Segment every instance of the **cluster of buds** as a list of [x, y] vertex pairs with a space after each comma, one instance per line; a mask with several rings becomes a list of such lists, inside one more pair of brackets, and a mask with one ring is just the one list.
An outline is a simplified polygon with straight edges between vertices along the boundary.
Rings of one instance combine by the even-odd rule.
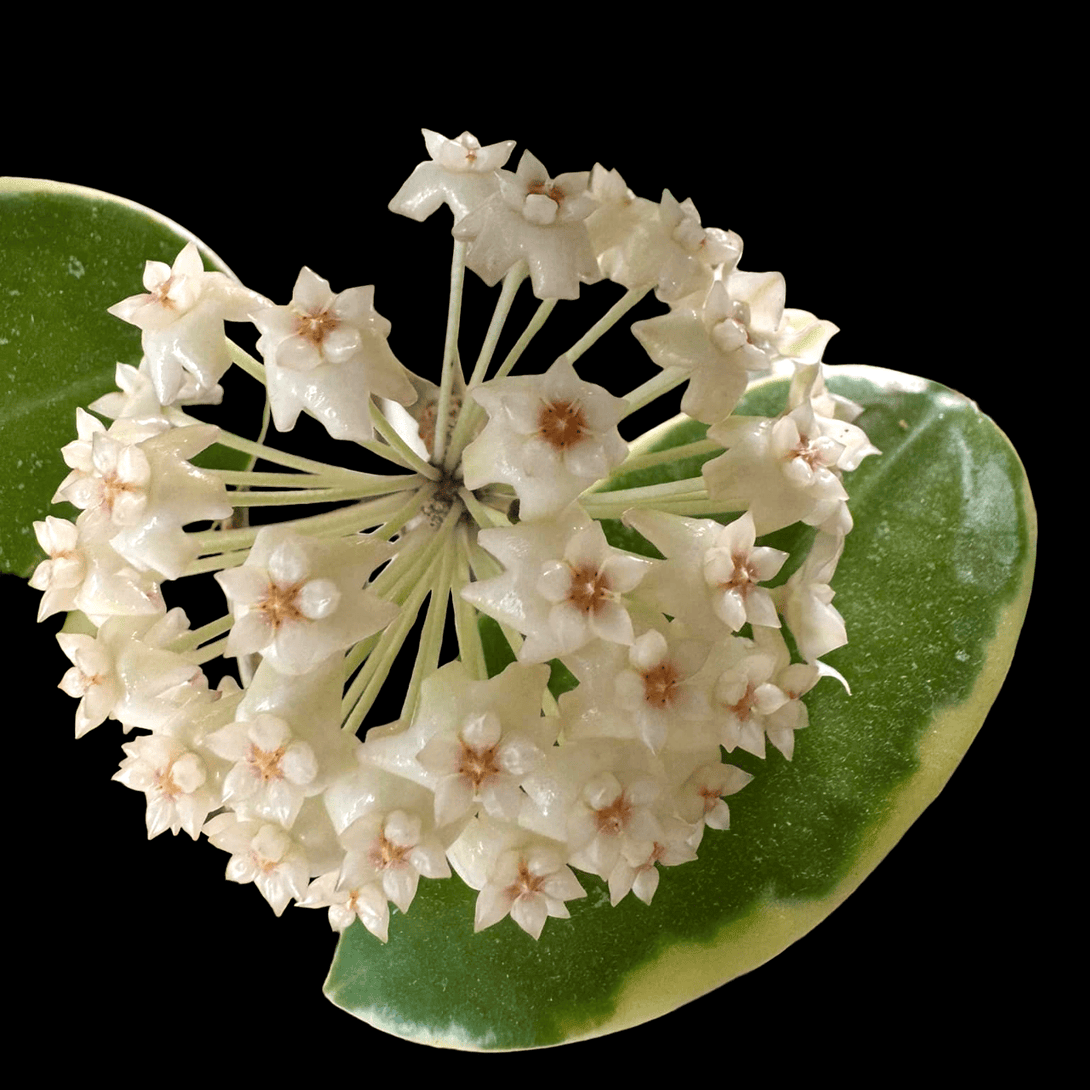
[[[143, 292], [110, 309], [143, 331], [140, 367], [118, 366], [116, 391], [82, 411], [55, 498], [81, 510], [74, 523], [51, 516], [34, 526], [46, 554], [31, 583], [44, 592], [39, 617], [70, 612], [61, 647], [72, 663], [60, 686], [78, 699], [76, 736], [114, 718], [135, 735], [115, 779], [146, 795], [148, 836], [183, 830], [230, 853], [227, 878], [256, 885], [278, 915], [290, 904], [327, 908], [334, 930], [359, 922], [387, 942], [391, 905], [409, 912], [420, 879], [458, 878], [477, 891], [476, 930], [509, 917], [533, 938], [585, 891], [576, 871], [599, 876], [615, 904], [629, 894], [650, 903], [663, 868], [696, 861], [704, 831], [729, 828], [728, 798], [753, 777], [726, 760], [734, 751], [792, 760], [796, 732], [809, 724], [803, 695], [834, 670], [821, 659], [848, 639], [830, 584], [852, 524], [843, 477], [875, 450], [854, 421], [860, 408], [826, 391], [821, 357], [834, 325], [786, 306], [783, 276], [738, 270], [743, 242], [732, 232], [703, 227], [691, 201], [637, 198], [615, 170], [550, 175], [529, 151], [508, 171], [513, 141], [482, 147], [468, 132], [453, 141], [424, 130], [429, 155], [390, 201], [391, 210], [421, 221], [445, 204], [453, 214], [452, 289], [439, 383], [410, 373], [394, 355], [370, 285], [337, 292], [306, 268], [281, 306], [204, 267], [193, 244], [171, 266], [148, 261]], [[194, 420], [185, 407], [221, 401], [220, 379], [233, 363], [263, 382], [275, 427], [289, 432], [302, 412], [391, 465], [390, 474], [360, 472], [290, 454]], [[667, 311], [631, 327], [659, 374], [621, 397], [581, 376], [575, 366], [609, 328], [652, 292]], [[604, 278], [626, 292], [565, 354], [512, 375], [557, 302]], [[660, 430], [626, 441], [619, 428], [637, 410], [681, 385], [683, 415], [707, 427], [702, 437], [662, 447]], [[464, 269], [501, 288], [490, 328], [468, 374], [457, 349]], [[223, 617], [197, 629], [162, 597], [165, 582], [211, 572], [227, 603]], [[373, 727], [365, 720], [421, 614], [416, 661], [398, 721]], [[792, 376], [785, 405], [776, 417], [731, 415], [752, 381], [774, 371]], [[540, 302], [528, 327], [498, 367], [492, 358], [516, 293], [525, 279]], [[320, 503], [322, 511], [259, 527], [214, 525], [254, 505]], [[190, 459], [215, 442], [280, 468], [281, 472], [197, 469]], [[807, 556], [792, 556], [757, 539], [798, 522], [815, 528]], [[503, 632], [511, 662], [489, 677], [481, 615]], [[256, 325], [259, 361], [225, 337], [225, 321]], [[693, 464], [700, 473], [633, 485], [637, 471]], [[213, 689], [202, 667], [222, 654], [238, 665]], [[557, 698], [548, 684], [554, 659], [578, 682]], [[450, 603], [459, 657], [440, 665]], [[604, 524], [625, 526], [625, 548]]]

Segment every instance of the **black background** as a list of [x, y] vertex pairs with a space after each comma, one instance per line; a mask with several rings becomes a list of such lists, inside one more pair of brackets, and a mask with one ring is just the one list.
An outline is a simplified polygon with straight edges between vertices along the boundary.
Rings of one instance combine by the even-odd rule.
[[[1011, 437], [1036, 481], [1039, 442], [1016, 383], [1028, 361], [1015, 330], [998, 315], [1012, 300], [1010, 272], [1018, 229], [1017, 180], [994, 170], [1002, 102], [981, 113], [975, 95], [906, 94], [897, 80], [876, 83], [862, 73], [836, 94], [800, 81], [773, 102], [729, 84], [680, 93], [655, 85], [637, 94], [536, 91], [511, 104], [499, 96], [466, 102], [437, 90], [428, 106], [317, 107], [313, 92], [195, 111], [176, 98], [173, 113], [138, 95], [95, 133], [19, 151], [4, 164], [9, 173], [70, 181], [132, 198], [175, 219], [212, 247], [245, 283], [283, 304], [303, 263], [331, 281], [334, 290], [375, 283], [377, 309], [394, 323], [390, 345], [408, 367], [427, 374], [441, 351], [449, 257], [447, 211], [418, 226], [384, 207], [424, 151], [421, 124], [454, 137], [468, 126], [485, 143], [510, 138], [531, 149], [553, 174], [603, 165], [618, 168], [635, 191], [656, 200], [663, 188], [695, 201], [705, 224], [735, 229], [745, 241], [742, 268], [784, 272], [788, 302], [839, 324], [825, 357], [829, 363], [868, 363], [932, 377], [971, 396]], [[24, 857], [18, 904], [41, 943], [35, 1000], [47, 1012], [60, 1000], [89, 1071], [117, 1060], [129, 1039], [163, 1031], [234, 1042], [242, 1062], [265, 1063], [281, 1035], [315, 1061], [314, 1074], [355, 1071], [351, 1056], [422, 1062], [423, 1048], [382, 1035], [329, 1005], [320, 989], [335, 943], [323, 913], [289, 909], [277, 920], [256, 889], [223, 881], [226, 854], [183, 836], [146, 841], [143, 797], [109, 781], [120, 757], [121, 732], [111, 720], [74, 745], [70, 737], [73, 702], [52, 688], [67, 666], [46, 622], [28, 638], [26, 673], [46, 679], [18, 736], [23, 765], [41, 787], [8, 827], [40, 848]], [[1043, 795], [1024, 741], [1037, 707], [1035, 654], [1025, 638], [997, 705], [947, 788], [861, 888], [825, 922], [773, 962], [652, 1025], [571, 1048], [545, 1062], [636, 1057], [649, 1047], [688, 1050], [694, 1025], [715, 1054], [698, 1068], [718, 1081], [739, 1065], [804, 1063], [835, 1073], [851, 1071], [862, 1042], [900, 1063], [927, 1063], [920, 1051], [947, 1041], [967, 1063], [975, 1047], [965, 1019], [1013, 1027], [1039, 956], [1029, 929], [1032, 850]], [[451, 1057], [448, 1070], [494, 1071], [518, 1057]], [[10, 607], [30, 623], [38, 595], [27, 592]], [[622, 325], [613, 338], [635, 359], [634, 344]]]

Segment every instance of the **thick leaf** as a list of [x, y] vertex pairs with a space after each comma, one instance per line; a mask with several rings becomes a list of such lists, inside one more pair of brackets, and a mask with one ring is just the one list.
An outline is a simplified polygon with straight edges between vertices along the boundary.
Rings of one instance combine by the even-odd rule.
[[[855, 525], [836, 575], [837, 605], [846, 619], [851, 643], [827, 657], [851, 682], [852, 696], [827, 679], [807, 697], [812, 726], [798, 735], [792, 763], [773, 750], [764, 763], [737, 751], [730, 758], [758, 776], [730, 801], [733, 828], [725, 833], [707, 830], [696, 862], [665, 870], [650, 907], [630, 896], [612, 909], [604, 882], [580, 872], [588, 897], [569, 903], [571, 920], [550, 919], [537, 943], [507, 919], [475, 936], [472, 931], [475, 894], [457, 879], [422, 882], [409, 914], [394, 914], [385, 946], [356, 922], [341, 941], [324, 990], [336, 1005], [388, 1032], [426, 1043], [468, 1049], [516, 1049], [549, 1045], [612, 1032], [656, 1017], [771, 959], [827, 916], [874, 868], [945, 784], [985, 718], [1009, 666], [1029, 595], [1035, 548], [1035, 514], [1021, 462], [1001, 432], [966, 398], [934, 383], [873, 368], [842, 368], [828, 385], [867, 407], [859, 422], [884, 455], [868, 459], [848, 480]], [[783, 383], [754, 392], [742, 411], [767, 413], [783, 405]]]
[[[0, 180], [0, 368], [6, 384], [0, 410], [0, 500], [5, 516], [0, 527], [0, 570], [27, 576], [42, 557], [31, 524], [48, 514], [75, 515], [71, 506], [51, 508], [51, 498], [68, 471], [59, 452], [75, 436], [75, 411], [115, 388], [114, 374], [117, 361], [137, 365], [141, 359], [140, 330], [106, 313], [108, 306], [143, 290], [141, 279], [146, 260], [173, 261], [186, 241], [198, 241], [207, 268], [231, 273], [225, 264], [183, 228], [155, 212], [119, 197], [77, 186], [29, 179], [5, 178]], [[240, 457], [219, 447], [214, 458], [200, 460], [202, 465], [242, 465]]]

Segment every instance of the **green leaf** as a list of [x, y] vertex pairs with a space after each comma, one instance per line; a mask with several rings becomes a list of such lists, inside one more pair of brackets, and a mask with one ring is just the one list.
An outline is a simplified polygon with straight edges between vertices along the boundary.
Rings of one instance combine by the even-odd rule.
[[[760, 775], [731, 800], [731, 831], [706, 831], [697, 862], [666, 869], [650, 907], [630, 896], [611, 909], [606, 883], [580, 872], [587, 898], [570, 902], [571, 920], [550, 919], [537, 943], [508, 918], [478, 934], [472, 933], [476, 893], [457, 879], [422, 882], [408, 914], [394, 912], [385, 946], [357, 922], [342, 937], [324, 990], [335, 1004], [385, 1031], [430, 1044], [469, 1049], [526, 1049], [605, 1034], [657, 1017], [767, 961], [819, 923], [860, 884], [941, 790], [983, 722], [1007, 671], [1028, 602], [1035, 553], [1036, 519], [1023, 467], [1002, 432], [966, 398], [934, 383], [876, 368], [831, 368], [830, 389], [865, 405], [859, 423], [884, 454], [868, 459], [847, 479], [855, 525], [836, 575], [837, 605], [845, 618], [851, 643], [826, 657], [851, 683], [852, 696], [828, 678], [807, 696], [812, 726], [798, 735], [792, 763], [773, 750], [764, 763], [737, 751], [729, 759]], [[773, 413], [785, 403], [786, 383], [767, 383], [748, 398], [741, 411]]]
[[[51, 498], [68, 471], [59, 451], [75, 437], [75, 410], [115, 389], [115, 363], [139, 364], [141, 358], [140, 331], [105, 312], [110, 305], [144, 290], [141, 280], [146, 260], [172, 261], [193, 235], [159, 214], [119, 197], [77, 186], [31, 179], [0, 178], [0, 374], [5, 382], [0, 412], [0, 503], [5, 516], [0, 525], [0, 571], [28, 576], [42, 556], [31, 524], [51, 513], [74, 518], [74, 507], [52, 508]], [[201, 465], [241, 468], [246, 458], [219, 446], [198, 459]], [[225, 264], [200, 242], [206, 268], [231, 273]]]

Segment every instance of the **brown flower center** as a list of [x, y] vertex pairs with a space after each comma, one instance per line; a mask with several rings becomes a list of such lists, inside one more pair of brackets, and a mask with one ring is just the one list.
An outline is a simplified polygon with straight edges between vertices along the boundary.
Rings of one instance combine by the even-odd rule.
[[269, 625], [276, 630], [284, 624], [305, 619], [305, 615], [301, 612], [296, 604], [296, 598], [303, 583], [296, 583], [285, 586], [270, 582], [265, 597], [255, 608], [264, 614]]
[[459, 760], [458, 773], [470, 780], [475, 790], [479, 790], [483, 782], [489, 778], [500, 773], [500, 769], [496, 762], [496, 746], [485, 749], [475, 749], [468, 745], [465, 741], [460, 739], [461, 750]]
[[310, 312], [296, 316], [295, 323], [295, 334], [309, 341], [316, 346], [320, 346], [328, 334], [338, 327], [339, 321], [337, 317], [326, 309], [316, 312]]
[[729, 710], [734, 713], [739, 720], [744, 721], [748, 719], [752, 712], [755, 699], [755, 686], [748, 684], [745, 692], [736, 704], [729, 706]]
[[616, 836], [623, 832], [632, 815], [632, 808], [623, 790], [614, 801], [608, 805], [595, 811], [595, 821], [598, 832], [608, 836]]
[[544, 404], [539, 415], [538, 428], [538, 435], [553, 448], [562, 451], [569, 449], [579, 443], [587, 433], [587, 423], [579, 402], [558, 401]]
[[120, 496], [126, 493], [137, 493], [141, 490], [136, 486], [123, 480], [114, 472], [106, 473], [101, 479], [102, 483], [102, 503], [106, 510], [112, 512], [114, 506]]
[[559, 206], [562, 202], [565, 195], [563, 189], [555, 184], [547, 189], [544, 183], [532, 183], [527, 190], [527, 194], [546, 195], [551, 199]]
[[705, 814], [709, 813], [715, 808], [719, 801], [721, 796], [717, 788], [707, 785], [699, 787], [699, 793], [703, 799], [703, 806]]
[[505, 894], [513, 898], [538, 892], [544, 880], [543, 876], [537, 876], [531, 873], [525, 860], [520, 858], [517, 876], [514, 882], [504, 890]]
[[391, 841], [382, 833], [372, 847], [369, 854], [371, 863], [376, 869], [380, 870], [403, 864], [412, 850], [412, 845], [399, 845]]
[[155, 773], [155, 780], [156, 786], [160, 792], [168, 798], [172, 800], [176, 799], [182, 792], [173, 779], [172, 772], [172, 765], [164, 771]]
[[571, 581], [567, 600], [585, 615], [599, 612], [604, 602], [609, 601], [610, 583], [605, 573], [590, 565], [571, 569]]
[[175, 302], [170, 298], [169, 293], [173, 285], [174, 277], [172, 275], [159, 285], [154, 291], [150, 293], [158, 304], [169, 309], [175, 309]]
[[719, 584], [719, 588], [724, 591], [739, 590], [744, 595], [748, 592], [752, 585], [759, 581], [756, 571], [746, 561], [746, 553], [739, 553], [732, 556], [733, 570], [730, 579]]
[[285, 752], [285, 747], [281, 746], [272, 751], [265, 751], [256, 746], [251, 744], [248, 759], [249, 763], [256, 774], [265, 782], [282, 779], [283, 775], [280, 764]]
[[653, 706], [662, 709], [672, 703], [676, 696], [676, 690], [679, 683], [680, 676], [675, 666], [667, 660], [652, 667], [641, 675], [643, 680], [645, 700]]

